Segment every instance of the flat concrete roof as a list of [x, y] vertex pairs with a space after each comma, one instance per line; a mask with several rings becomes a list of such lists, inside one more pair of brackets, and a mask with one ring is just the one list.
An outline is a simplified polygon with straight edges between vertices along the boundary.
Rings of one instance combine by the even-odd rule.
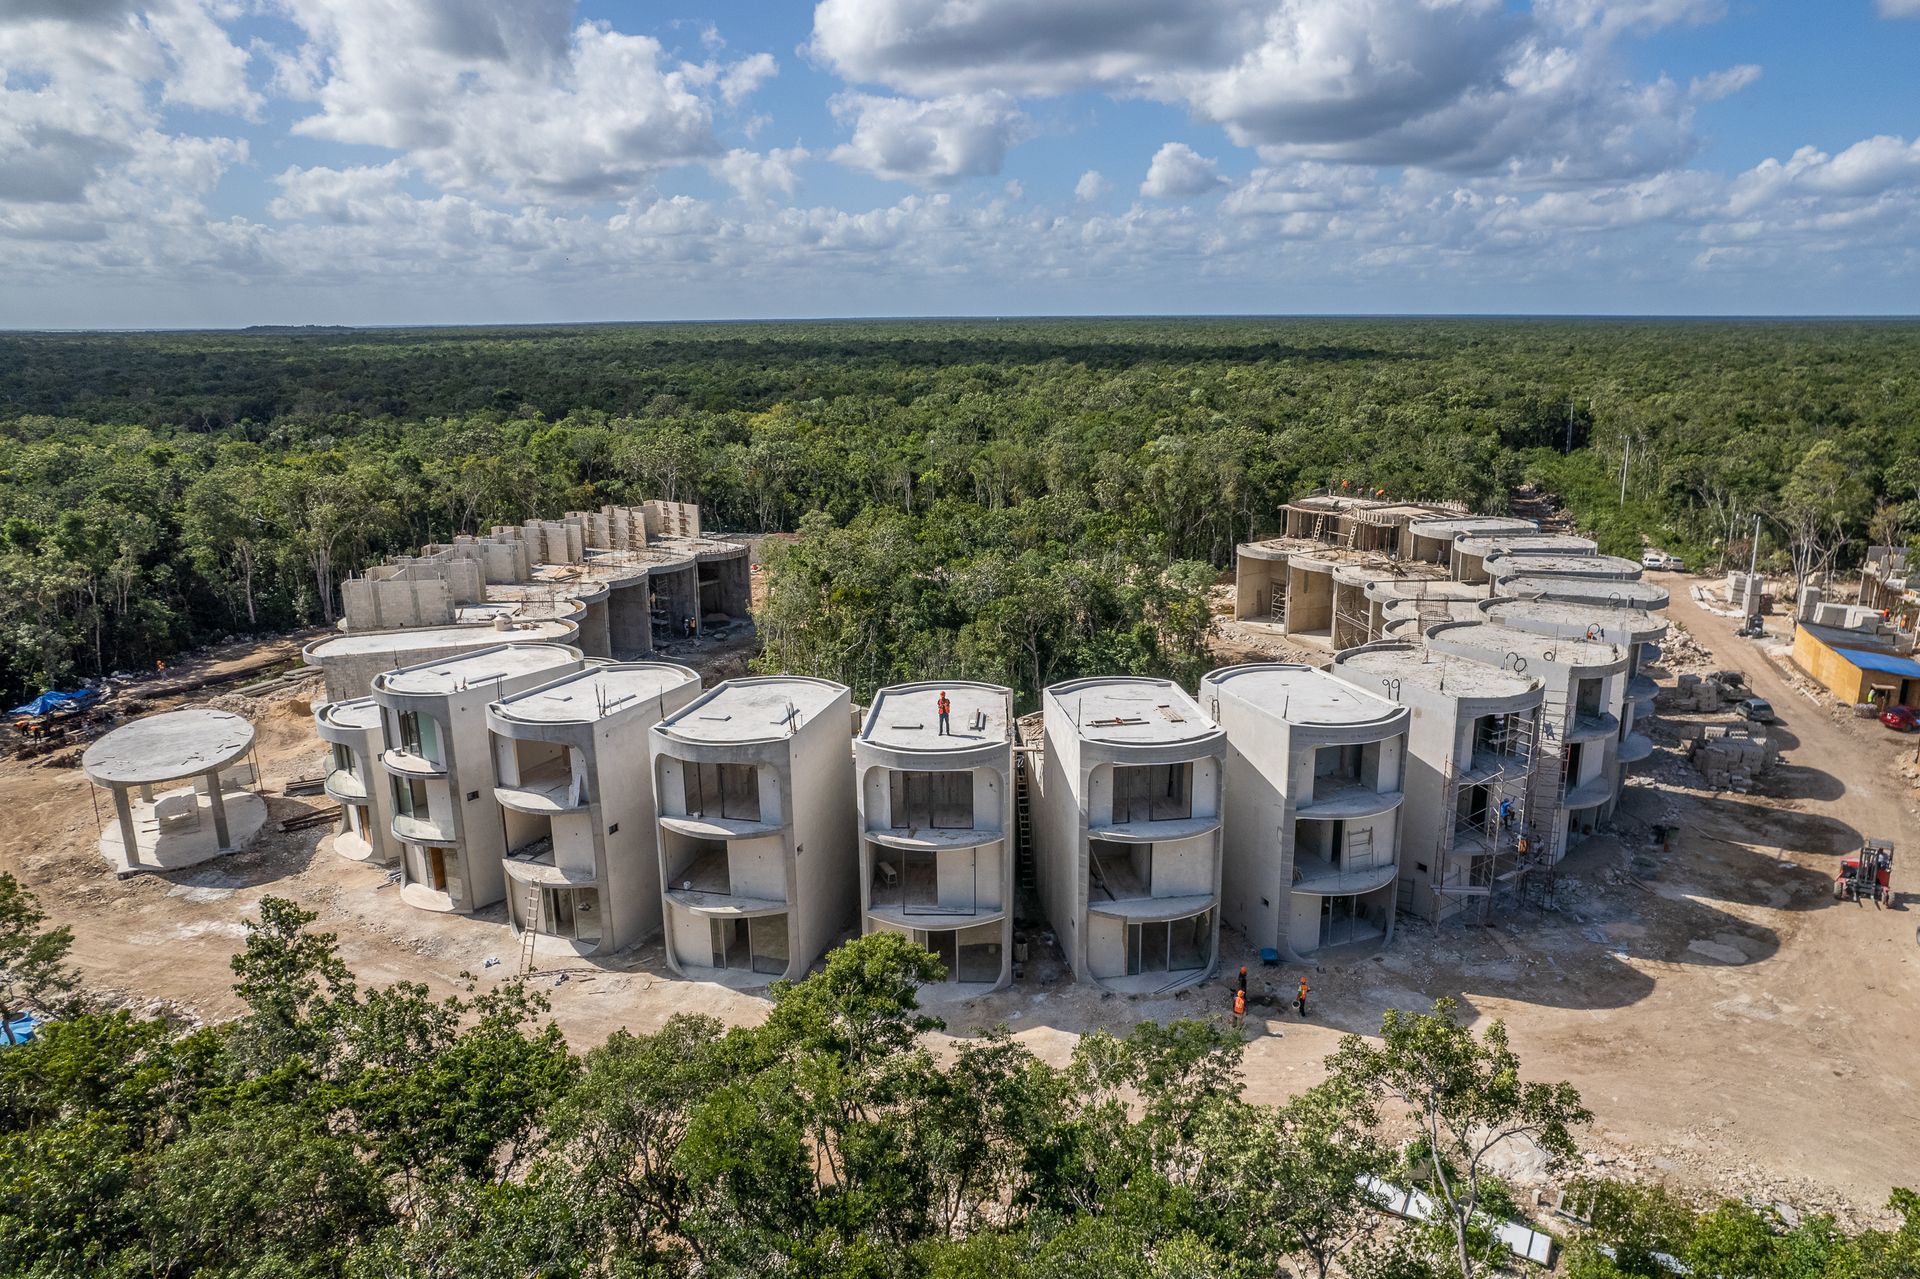
[[1368, 594], [1384, 604], [1427, 601], [1478, 601], [1487, 598], [1487, 586], [1483, 583], [1465, 583], [1450, 579], [1429, 577], [1407, 577], [1387, 579], [1378, 579], [1368, 584]]
[[1422, 645], [1408, 644], [1352, 650], [1336, 658], [1335, 673], [1351, 680], [1391, 680], [1428, 688], [1455, 698], [1502, 699], [1526, 694], [1541, 687], [1540, 681], [1463, 656], [1431, 650]]
[[1547, 555], [1521, 554], [1497, 556], [1488, 560], [1485, 567], [1489, 575], [1496, 578], [1527, 575], [1544, 577], [1561, 576], [1589, 577], [1618, 576], [1623, 580], [1637, 580], [1643, 573], [1640, 565], [1624, 558], [1604, 555]]
[[[1010, 741], [1010, 691], [1001, 687], [965, 681], [948, 683], [928, 682], [891, 686], [878, 691], [861, 731], [861, 739], [888, 748], [929, 751], [960, 750]], [[943, 690], [949, 696], [951, 733], [940, 735], [936, 701]], [[972, 726], [980, 715], [985, 717], [984, 727], [976, 730]]]
[[381, 690], [410, 695], [446, 694], [512, 677], [537, 673], [575, 662], [579, 659], [563, 646], [513, 642], [496, 648], [458, 654], [391, 671], [380, 677], [377, 687]]
[[1408, 525], [1409, 531], [1416, 536], [1450, 541], [1459, 535], [1492, 535], [1504, 533], [1519, 533], [1537, 531], [1537, 525], [1532, 521], [1515, 517], [1469, 516], [1415, 521]]
[[1620, 660], [1626, 655], [1624, 649], [1609, 642], [1594, 642], [1546, 635], [1486, 621], [1444, 624], [1430, 634], [1430, 641], [1443, 641], [1469, 646], [1492, 655], [1496, 665], [1511, 651], [1531, 662], [1545, 661], [1574, 666], [1604, 666]]
[[785, 675], [726, 680], [662, 722], [662, 727], [681, 740], [719, 744], [759, 741], [785, 737], [829, 708], [847, 689], [839, 684], [819, 679]]
[[1095, 677], [1052, 685], [1046, 694], [1082, 738], [1107, 742], [1163, 745], [1198, 740], [1221, 732], [1218, 727], [1183, 689], [1171, 681], [1141, 677]]
[[502, 713], [516, 720], [551, 723], [588, 723], [641, 708], [665, 694], [699, 682], [698, 672], [676, 663], [647, 661], [593, 665], [540, 687], [503, 698], [497, 705]]
[[1502, 579], [1499, 590], [1504, 594], [1520, 597], [1532, 595], [1548, 595], [1562, 599], [1589, 599], [1598, 604], [1631, 604], [1637, 602], [1657, 608], [1664, 607], [1670, 597], [1666, 587], [1643, 580], [1535, 577], [1521, 576]]
[[148, 716], [114, 729], [87, 747], [81, 762], [90, 779], [113, 786], [145, 785], [200, 775], [224, 767], [245, 755], [253, 744], [255, 733], [250, 723], [238, 715], [209, 708], [191, 708]]
[[549, 620], [540, 620], [505, 631], [498, 630], [489, 624], [455, 625], [357, 633], [328, 638], [306, 648], [305, 653], [309, 660], [439, 648], [483, 647], [496, 644], [545, 640], [563, 640], [575, 631], [571, 623]]
[[1546, 623], [1579, 627], [1598, 626], [1609, 636], [1641, 639], [1666, 632], [1668, 625], [1666, 618], [1645, 610], [1605, 607], [1584, 603], [1535, 599], [1524, 600], [1495, 598], [1483, 602], [1481, 610], [1494, 620], [1531, 619]]
[[1405, 714], [1404, 710], [1392, 701], [1314, 668], [1290, 663], [1260, 663], [1223, 668], [1210, 673], [1205, 679], [1224, 695], [1231, 696], [1251, 707], [1290, 724], [1305, 726], [1353, 725], [1373, 723]]
[[381, 708], [372, 697], [361, 697], [326, 703], [318, 708], [317, 713], [327, 722], [342, 728], [358, 730], [371, 729], [380, 726]]
[[1521, 534], [1500, 534], [1488, 536], [1469, 536], [1458, 539], [1454, 545], [1464, 554], [1484, 557], [1496, 551], [1519, 555], [1556, 555], [1593, 553], [1598, 545], [1590, 539], [1569, 534], [1534, 532]]

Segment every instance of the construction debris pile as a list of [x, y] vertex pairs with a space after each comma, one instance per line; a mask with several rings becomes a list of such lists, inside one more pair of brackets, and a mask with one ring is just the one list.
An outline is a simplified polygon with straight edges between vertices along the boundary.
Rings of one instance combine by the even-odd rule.
[[1716, 672], [1706, 676], [1690, 673], [1678, 674], [1674, 688], [1660, 693], [1660, 704], [1664, 709], [1700, 713], [1717, 713], [1748, 695], [1743, 682], [1733, 672]]
[[[1660, 642], [1662, 666], [1671, 671], [1680, 672], [1699, 669], [1709, 664], [1712, 660], [1711, 654], [1691, 636], [1681, 624], [1674, 622]], [[1680, 679], [1683, 686], [1689, 676], [1682, 674]]]
[[1773, 749], [1766, 737], [1757, 735], [1745, 725], [1703, 725], [1689, 748], [1688, 757], [1711, 789], [1749, 793], [1756, 781], [1768, 771], [1774, 759]]

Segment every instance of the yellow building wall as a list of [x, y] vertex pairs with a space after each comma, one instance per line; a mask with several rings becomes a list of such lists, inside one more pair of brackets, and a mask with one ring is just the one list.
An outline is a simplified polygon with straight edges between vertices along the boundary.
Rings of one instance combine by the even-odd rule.
[[1802, 627], [1797, 629], [1792, 655], [1795, 664], [1834, 696], [1852, 704], [1866, 700], [1867, 690], [1863, 672], [1844, 656], [1823, 642], [1809, 629]]

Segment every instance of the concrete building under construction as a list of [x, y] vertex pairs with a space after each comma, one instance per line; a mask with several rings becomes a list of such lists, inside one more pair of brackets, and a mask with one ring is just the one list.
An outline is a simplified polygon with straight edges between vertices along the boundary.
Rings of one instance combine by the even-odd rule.
[[650, 774], [655, 794], [667, 963], [687, 976], [730, 975], [751, 983], [804, 976], [812, 962], [844, 932], [856, 926], [860, 899], [850, 691], [844, 686], [817, 678], [778, 676], [726, 680], [650, 728], [648, 743]]
[[[860, 885], [863, 932], [897, 932], [936, 954], [947, 969], [947, 985], [974, 991], [997, 988], [1011, 981], [1014, 915], [1013, 736], [1012, 691], [995, 685], [956, 681], [893, 686], [878, 691], [854, 744], [861, 841]], [[942, 696], [949, 702], [948, 723], [942, 726], [937, 707]]]
[[508, 850], [506, 821], [497, 797], [496, 754], [486, 718], [488, 704], [580, 668], [578, 649], [549, 643], [508, 643], [385, 672], [373, 680], [372, 699], [381, 707], [384, 748], [380, 761], [392, 799], [391, 831], [401, 846], [401, 900], [421, 910], [468, 913], [499, 903], [506, 893], [503, 861]]
[[1403, 706], [1408, 710], [1407, 753], [1403, 773], [1402, 839], [1396, 897], [1399, 910], [1436, 923], [1458, 918], [1486, 919], [1498, 901], [1518, 894], [1531, 856], [1522, 854], [1519, 843], [1528, 821], [1544, 691], [1541, 681], [1472, 658], [1434, 651], [1422, 643], [1385, 641], [1342, 652], [1330, 668], [1335, 675]]
[[399, 865], [402, 848], [392, 829], [392, 794], [379, 761], [385, 749], [382, 710], [371, 696], [321, 704], [313, 709], [317, 736], [329, 747], [323, 791], [341, 805], [340, 826], [321, 845], [351, 861], [366, 862], [385, 867]]
[[1363, 688], [1306, 666], [1282, 662], [1225, 667], [1204, 677], [1200, 701], [1211, 710], [1228, 737], [1222, 913], [1256, 948], [1273, 949], [1296, 962], [1327, 948], [1387, 944], [1394, 926], [1401, 838], [1402, 768], [1409, 717], [1406, 709]]
[[535, 951], [592, 956], [621, 950], [658, 933], [662, 926], [661, 887], [653, 795], [644, 767], [648, 730], [698, 695], [700, 678], [692, 669], [668, 662], [592, 662], [578, 670], [489, 704], [486, 715], [495, 753], [495, 797], [504, 814], [509, 917], [517, 931], [534, 933]]
[[1218, 950], [1225, 734], [1188, 694], [1172, 681], [1139, 677], [1094, 677], [1057, 684], [1044, 690], [1044, 764], [1035, 809], [1037, 889], [1075, 978], [1125, 993], [1165, 992], [1199, 982], [1215, 967]]

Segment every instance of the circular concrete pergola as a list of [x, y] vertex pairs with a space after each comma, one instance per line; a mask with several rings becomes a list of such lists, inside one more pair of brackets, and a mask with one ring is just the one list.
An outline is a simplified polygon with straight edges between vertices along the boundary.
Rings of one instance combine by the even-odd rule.
[[[254, 742], [254, 728], [240, 716], [206, 707], [155, 714], [115, 729], [89, 746], [81, 763], [91, 782], [111, 792], [118, 823], [101, 834], [100, 851], [124, 875], [140, 870], [175, 870], [246, 846], [266, 822], [266, 806], [259, 797], [244, 790], [223, 791], [220, 773], [247, 755]], [[156, 792], [155, 787], [182, 780], [189, 785]]]

